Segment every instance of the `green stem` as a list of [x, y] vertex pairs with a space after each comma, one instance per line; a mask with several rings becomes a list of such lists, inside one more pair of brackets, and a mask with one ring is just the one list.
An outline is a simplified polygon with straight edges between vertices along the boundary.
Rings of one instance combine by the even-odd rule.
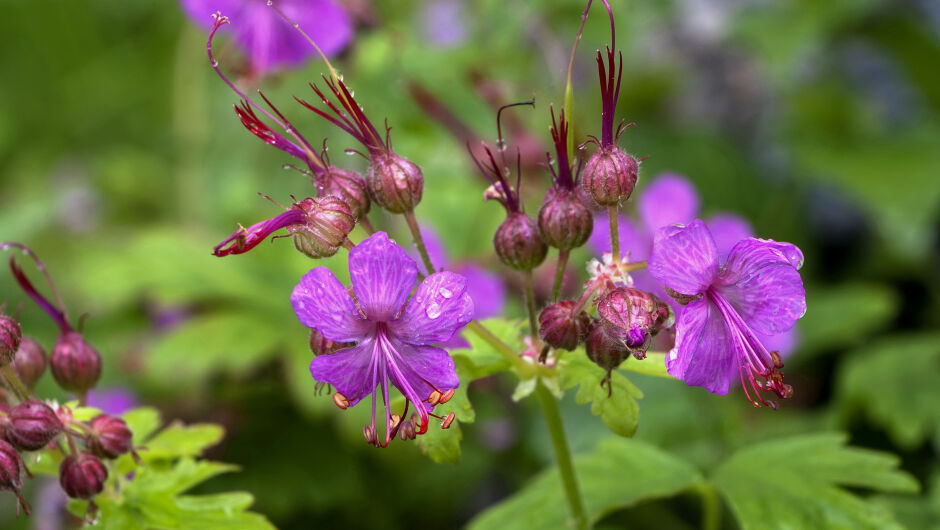
[[415, 217], [413, 211], [407, 211], [403, 213], [410, 230], [423, 261], [428, 274], [433, 274], [435, 270], [426, 247]]
[[373, 235], [376, 231], [368, 218], [363, 214], [359, 221], [358, 221], [360, 225], [369, 235]]
[[558, 259], [556, 266], [556, 272], [553, 290], [553, 302], [557, 301], [559, 297], [569, 256], [569, 251], [565, 250], [559, 250]]
[[564, 489], [565, 495], [574, 523], [574, 527], [578, 529], [586, 529], [591, 527], [583, 502], [575, 473], [570, 451], [564, 430], [556, 399], [546, 387], [539, 380], [535, 392], [547, 424]]
[[21, 381], [11, 365], [4, 365], [0, 370], [7, 385], [16, 395], [20, 401], [25, 401], [29, 400], [29, 391]]
[[613, 259], [615, 263], [619, 263], [621, 259], [619, 240], [619, 234], [618, 211], [617, 206], [611, 205], [607, 207], [609, 220], [611, 240]]
[[711, 484], [703, 484], [698, 488], [702, 498], [702, 530], [719, 530], [721, 523], [721, 505], [717, 494], [714, 488]]
[[538, 338], [538, 332], [537, 315], [536, 311], [532, 270], [523, 272], [526, 305], [533, 344], [535, 345], [537, 351], [540, 349], [540, 342]]

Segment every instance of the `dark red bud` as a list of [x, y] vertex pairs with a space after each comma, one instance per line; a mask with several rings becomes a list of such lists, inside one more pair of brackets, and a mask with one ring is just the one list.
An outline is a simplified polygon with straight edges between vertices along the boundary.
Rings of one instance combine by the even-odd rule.
[[16, 354], [14, 361], [14, 367], [22, 382], [32, 389], [46, 370], [47, 360], [46, 352], [36, 340], [30, 337], [24, 337]]
[[596, 202], [603, 206], [614, 206], [630, 197], [635, 187], [638, 176], [638, 164], [635, 159], [615, 146], [599, 147], [585, 165], [582, 175], [581, 185]]
[[89, 447], [94, 454], [99, 457], [112, 459], [131, 450], [133, 446], [132, 441], [132, 433], [123, 419], [111, 415], [101, 414], [92, 419], [89, 424], [91, 431], [89, 438]]
[[83, 393], [94, 387], [100, 376], [102, 363], [100, 354], [90, 345], [86, 342], [80, 333], [72, 331], [61, 334], [58, 338], [52, 350], [50, 362], [51, 371], [58, 385], [65, 390], [77, 393]]
[[19, 348], [22, 338], [22, 333], [19, 323], [11, 317], [0, 313], [0, 366], [6, 366], [12, 363], [16, 353]]
[[5, 430], [5, 438], [20, 450], [33, 451], [41, 449], [54, 440], [64, 429], [63, 423], [52, 409], [42, 401], [30, 400], [21, 403], [11, 409], [8, 418], [8, 425]]
[[541, 237], [535, 220], [519, 211], [510, 214], [497, 230], [494, 239], [494, 244], [497, 255], [503, 263], [514, 269], [522, 271], [528, 271], [533, 269], [543, 262], [546, 256], [548, 247]]
[[317, 188], [319, 197], [335, 196], [343, 200], [349, 207], [351, 215], [358, 220], [367, 214], [370, 210], [371, 204], [365, 180], [354, 172], [330, 166], [326, 172], [316, 177], [314, 183]]
[[80, 452], [80, 453], [67, 456], [60, 465], [59, 478], [61, 487], [70, 498], [90, 499], [102, 491], [108, 476], [107, 468], [99, 458], [88, 452]]
[[585, 341], [585, 346], [588, 357], [599, 366], [609, 371], [617, 368], [630, 355], [630, 351], [622, 339], [621, 331], [600, 320], [592, 322]]
[[549, 190], [545, 200], [538, 214], [538, 225], [543, 239], [550, 246], [566, 251], [582, 246], [590, 237], [593, 227], [593, 215], [574, 191], [552, 186]]
[[0, 440], [0, 491], [6, 490], [11, 491], [16, 495], [18, 500], [17, 513], [19, 513], [19, 509], [23, 508], [26, 514], [29, 515], [29, 505], [23, 497], [21, 493], [22, 483], [22, 471], [24, 467], [21, 457], [15, 448], [8, 442]]
[[570, 300], [563, 300], [543, 308], [539, 316], [539, 337], [554, 348], [573, 351], [584, 338], [590, 325], [590, 319], [584, 311], [580, 311], [577, 315], [572, 314], [577, 302]]
[[421, 200], [423, 194], [424, 180], [421, 169], [415, 164], [399, 156], [392, 151], [373, 153], [366, 180], [371, 197], [378, 205], [392, 213], [402, 213], [412, 211]]
[[307, 221], [303, 224], [289, 226], [288, 230], [298, 251], [314, 259], [333, 256], [347, 239], [348, 235], [355, 226], [355, 219], [348, 204], [336, 195], [314, 198], [308, 198], [296, 204], [307, 214]]

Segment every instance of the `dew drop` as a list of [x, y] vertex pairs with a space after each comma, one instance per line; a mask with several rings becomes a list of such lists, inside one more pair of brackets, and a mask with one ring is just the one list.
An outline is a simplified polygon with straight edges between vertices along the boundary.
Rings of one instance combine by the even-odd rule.
[[440, 295], [444, 298], [447, 299], [452, 298], [453, 294], [450, 290], [445, 288], [441, 288], [439, 291]]
[[211, 65], [214, 68], [218, 67], [219, 64], [217, 60], [213, 59]]
[[273, 4], [273, 0], [267, 0], [266, 5], [268, 6], [272, 6]]
[[294, 22], [292, 27], [299, 28], [299, 24], [298, 22]]
[[437, 319], [441, 314], [441, 309], [440, 305], [436, 302], [431, 302], [428, 306], [426, 310], [427, 317], [431, 319]]
[[298, 308], [300, 309], [304, 309], [305, 307], [305, 306], [304, 302], [300, 301], [299, 303], [298, 301]]

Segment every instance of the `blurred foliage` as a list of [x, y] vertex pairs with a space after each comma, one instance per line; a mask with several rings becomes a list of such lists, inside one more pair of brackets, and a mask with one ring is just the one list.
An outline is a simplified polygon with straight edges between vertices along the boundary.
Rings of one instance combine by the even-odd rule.
[[[615, 392], [617, 400], [642, 393], [639, 418], [588, 415], [583, 402], [592, 381], [568, 391], [561, 407], [586, 492], [591, 516], [609, 525], [691, 527], [699, 525], [698, 488], [706, 476], [720, 491], [724, 526], [760, 527], [768, 518], [816, 525], [895, 524], [918, 528], [940, 525], [940, 430], [936, 413], [940, 213], [940, 16], [931, 0], [786, 0], [755, 2], [674, 0], [670, 2], [613, 2], [626, 72], [617, 115], [637, 122], [621, 143], [645, 159], [639, 184], [663, 170], [685, 173], [701, 192], [704, 214], [732, 210], [751, 219], [759, 236], [795, 242], [805, 251], [808, 313], [798, 326], [800, 343], [785, 369], [798, 394], [777, 412], [753, 409], [737, 391], [723, 398], [664, 378], [633, 372], [634, 360], [622, 367], [638, 390]], [[211, 72], [204, 54], [205, 37], [171, 2], [106, 0], [88, 3], [12, 0], [4, 3], [0, 72], [0, 239], [28, 242], [47, 263], [74, 319], [87, 311], [84, 333], [106, 358], [102, 386], [126, 386], [170, 417], [223, 424], [228, 436], [206, 456], [241, 466], [241, 472], [210, 480], [187, 455], [165, 472], [209, 479], [191, 492], [239, 512], [247, 496], [214, 496], [236, 488], [256, 495], [255, 509], [279, 527], [446, 527], [508, 520], [512, 506], [539, 506], [546, 525], [565, 517], [554, 470], [530, 478], [553, 461], [544, 425], [530, 400], [512, 401], [515, 382], [481, 346], [453, 352], [465, 384], [453, 404], [460, 426], [423, 441], [432, 463], [415, 444], [398, 443], [381, 452], [362, 444], [363, 406], [341, 412], [312, 388], [306, 332], [287, 303], [290, 290], [311, 263], [281, 240], [220, 261], [209, 251], [237, 226], [273, 216], [279, 208], [255, 195], [262, 191], [280, 202], [314, 193], [305, 175], [280, 169], [287, 158], [244, 131], [230, 109], [236, 98]], [[480, 137], [495, 140], [494, 111], [473, 79], [491, 80], [505, 102], [537, 97], [537, 107], [512, 112], [528, 133], [547, 147], [548, 104], [562, 105], [567, 58], [584, 3], [480, 0], [460, 4], [468, 37], [452, 47], [428, 41], [423, 0], [361, 2], [373, 12], [375, 24], [361, 24], [354, 47], [336, 61], [367, 111], [377, 120], [388, 118], [397, 152], [421, 164], [428, 182], [417, 216], [441, 235], [454, 259], [474, 259], [498, 271], [489, 244], [502, 213], [478, 199], [484, 187], [461, 144], [409, 97], [408, 81], [420, 82]], [[315, 144], [328, 135], [335, 164], [362, 171], [363, 160], [340, 155], [350, 141], [292, 102], [293, 93], [306, 98], [323, 65], [316, 62], [260, 81], [266, 93]], [[597, 9], [588, 20], [574, 70], [575, 133], [578, 140], [597, 130], [600, 114], [592, 52], [607, 43], [609, 25]], [[28, 302], [22, 310], [23, 329], [49, 347], [57, 333], [53, 324]], [[547, 172], [530, 169], [524, 187], [529, 211], [536, 211], [548, 182]], [[372, 223], [409, 242], [402, 220], [375, 213]], [[0, 527], [26, 527], [26, 520], [12, 521], [10, 495], [1, 495]], [[894, 470], [894, 461], [863, 447], [896, 453], [923, 493], [912, 494], [911, 478]], [[223, 36], [222, 67], [236, 73], [243, 64]], [[0, 297], [14, 306], [26, 300], [11, 281], [2, 281]], [[805, 478], [807, 489], [766, 483], [775, 473]], [[186, 511], [189, 493], [171, 486], [160, 492]], [[756, 493], [788, 499], [786, 516]], [[822, 497], [843, 509], [823, 514], [811, 512]], [[345, 256], [325, 261], [345, 282]], [[572, 271], [581, 276], [586, 250], [572, 254]], [[874, 485], [851, 472], [865, 467], [883, 481]], [[842, 436], [811, 434], [845, 429], [854, 449], [845, 451]], [[611, 420], [635, 439], [610, 437]], [[39, 392], [64, 398], [47, 377]], [[641, 472], [654, 461], [663, 465], [648, 481]], [[635, 474], [611, 475], [616, 466], [635, 466]]]

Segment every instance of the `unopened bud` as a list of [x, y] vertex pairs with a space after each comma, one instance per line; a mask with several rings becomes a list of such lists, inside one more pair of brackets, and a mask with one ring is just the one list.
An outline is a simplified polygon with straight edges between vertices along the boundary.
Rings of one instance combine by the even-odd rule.
[[349, 206], [341, 198], [333, 196], [308, 198], [296, 204], [308, 215], [305, 223], [288, 226], [288, 230], [298, 251], [314, 259], [333, 256], [347, 239], [348, 235], [355, 226], [355, 218], [352, 214]]
[[16, 449], [9, 443], [0, 439], [0, 491], [6, 490], [11, 491], [16, 495], [18, 500], [17, 515], [21, 507], [28, 516], [29, 512], [29, 505], [23, 497], [21, 492], [22, 486], [22, 471], [24, 467], [22, 459]]
[[585, 347], [587, 355], [594, 363], [608, 371], [615, 369], [630, 355], [630, 351], [625, 344], [618, 329], [614, 328], [602, 320], [598, 320], [593, 322], [585, 340]]
[[19, 348], [22, 338], [22, 332], [19, 323], [10, 316], [0, 313], [0, 366], [6, 366], [12, 363], [16, 353]]
[[86, 342], [80, 333], [72, 331], [61, 334], [58, 338], [52, 350], [50, 361], [50, 366], [53, 376], [60, 387], [67, 391], [78, 393], [83, 393], [95, 386], [101, 374], [101, 356], [93, 347]]
[[653, 336], [672, 324], [671, 308], [655, 295], [639, 289], [626, 287], [618, 287], [605, 294], [598, 302], [598, 314], [606, 324], [620, 330], [621, 335], [627, 347], [639, 358], [643, 358]]
[[552, 186], [549, 190], [545, 200], [538, 214], [538, 225], [543, 239], [550, 246], [565, 251], [580, 247], [586, 242], [592, 233], [593, 225], [593, 215], [574, 191]]
[[20, 450], [33, 451], [41, 449], [54, 440], [64, 430], [64, 425], [53, 409], [41, 401], [31, 400], [20, 403], [11, 409], [8, 416], [8, 424], [5, 430], [5, 436], [7, 440]]
[[585, 165], [582, 175], [581, 185], [598, 204], [604, 206], [613, 206], [630, 197], [635, 187], [638, 176], [638, 164], [635, 159], [615, 146], [603, 147], [598, 148]]
[[547, 253], [547, 247], [540, 234], [535, 220], [523, 213], [515, 212], [510, 214], [497, 230], [494, 239], [494, 245], [497, 255], [504, 264], [514, 269], [522, 271], [528, 271], [533, 269], [543, 262]]
[[14, 361], [14, 367], [22, 382], [32, 389], [46, 370], [47, 360], [46, 352], [36, 340], [30, 337], [24, 337], [16, 354]]
[[59, 470], [61, 487], [70, 498], [89, 499], [103, 491], [108, 475], [107, 469], [99, 458], [89, 452], [81, 452], [67, 456], [62, 462]]
[[330, 166], [327, 171], [315, 179], [319, 197], [335, 196], [343, 200], [349, 207], [351, 215], [357, 220], [363, 217], [370, 211], [371, 203], [365, 181], [354, 172]]
[[539, 335], [542, 340], [556, 349], [574, 350], [584, 338], [590, 325], [590, 319], [584, 311], [580, 310], [577, 315], [572, 314], [577, 302], [570, 300], [562, 300], [544, 308], [539, 315]]
[[89, 440], [89, 447], [94, 454], [99, 457], [112, 459], [131, 450], [133, 446], [132, 441], [132, 433], [124, 420], [111, 415], [101, 414], [92, 419], [89, 425], [91, 429]]
[[366, 181], [371, 197], [378, 205], [392, 213], [402, 213], [412, 211], [421, 200], [423, 194], [424, 180], [421, 169], [415, 164], [390, 151], [372, 154]]

